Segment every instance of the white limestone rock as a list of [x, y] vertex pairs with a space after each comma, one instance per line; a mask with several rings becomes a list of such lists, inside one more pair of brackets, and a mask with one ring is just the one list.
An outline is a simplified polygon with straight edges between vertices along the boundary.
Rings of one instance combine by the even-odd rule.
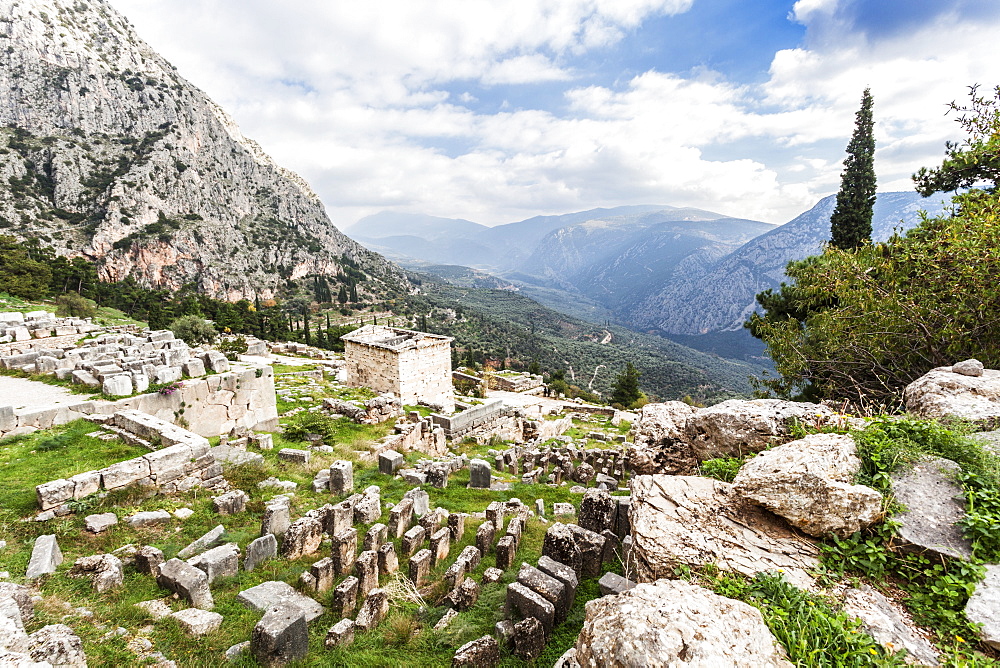
[[965, 613], [970, 622], [977, 623], [982, 625], [979, 632], [981, 640], [986, 644], [995, 649], [1000, 651], [1000, 565], [991, 565], [986, 567], [986, 573], [984, 578], [976, 587], [966, 606]]
[[742, 666], [748, 668], [790, 668], [783, 651], [756, 608], [742, 602], [720, 596], [693, 584], [678, 580], [659, 580], [651, 584], [641, 584], [621, 594], [592, 600], [586, 604], [586, 619], [576, 644], [576, 661], [584, 668], [631, 668], [635, 666], [669, 666], [679, 668], [685, 666]]
[[807, 572], [818, 567], [818, 550], [815, 543], [790, 529], [783, 521], [753, 505], [740, 503], [728, 483], [696, 476], [651, 475], [633, 477], [629, 515], [633, 541], [626, 565], [626, 577], [641, 582], [649, 582], [664, 577], [672, 577], [677, 564], [699, 566], [714, 564], [724, 571], [731, 571], [750, 576], [763, 571], [783, 570], [788, 580], [800, 586], [809, 586], [813, 581]]
[[733, 482], [733, 491], [738, 495], [761, 505], [787, 520], [794, 526], [811, 535], [846, 537], [872, 524], [881, 516], [883, 497], [874, 489], [851, 482], [861, 466], [853, 436], [834, 434], [814, 434], [763, 452], [745, 463]]
[[971, 370], [967, 362], [956, 365], [960, 370], [956, 372], [954, 367], [938, 367], [925, 374], [908, 385], [904, 390], [903, 397], [908, 412], [927, 418], [957, 418], [992, 424], [1000, 418], [1000, 370], [984, 369], [980, 375], [966, 375]]
[[653, 403], [643, 406], [639, 419], [632, 429], [635, 444], [627, 450], [628, 463], [634, 471], [640, 474], [669, 473], [678, 474], [691, 474], [697, 463], [692, 453], [685, 429], [688, 419], [698, 411], [694, 406], [678, 401], [670, 401], [662, 403]]
[[843, 591], [844, 611], [861, 620], [863, 629], [888, 650], [894, 652], [906, 649], [906, 662], [924, 666], [938, 666], [938, 653], [933, 644], [921, 635], [905, 611], [901, 607], [868, 585], [864, 585], [861, 589], [850, 588]]
[[817, 404], [770, 399], [731, 400], [699, 410], [686, 421], [685, 432], [692, 446], [695, 457], [700, 461], [717, 457], [738, 456], [763, 450], [767, 447], [791, 441], [790, 426], [793, 422], [808, 426], [820, 426], [836, 422], [838, 418], [830, 408]]

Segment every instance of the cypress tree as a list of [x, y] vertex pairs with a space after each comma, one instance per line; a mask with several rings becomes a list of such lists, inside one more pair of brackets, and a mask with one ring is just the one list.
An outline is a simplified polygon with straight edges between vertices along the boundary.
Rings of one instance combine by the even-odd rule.
[[864, 90], [860, 109], [856, 114], [855, 130], [847, 147], [847, 155], [834, 211], [831, 217], [831, 242], [833, 246], [846, 250], [856, 248], [871, 239], [873, 208], [876, 197], [876, 177], [873, 165], [875, 145], [873, 133], [872, 100], [869, 88]]

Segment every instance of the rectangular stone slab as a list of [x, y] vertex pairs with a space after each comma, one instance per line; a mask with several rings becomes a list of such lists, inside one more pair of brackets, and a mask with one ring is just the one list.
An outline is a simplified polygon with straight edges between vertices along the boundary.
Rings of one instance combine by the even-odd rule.
[[269, 581], [240, 592], [236, 599], [249, 608], [263, 612], [281, 603], [289, 602], [296, 605], [302, 610], [307, 622], [310, 622], [323, 614], [324, 610], [323, 606], [313, 599], [300, 593], [285, 582], [279, 581]]

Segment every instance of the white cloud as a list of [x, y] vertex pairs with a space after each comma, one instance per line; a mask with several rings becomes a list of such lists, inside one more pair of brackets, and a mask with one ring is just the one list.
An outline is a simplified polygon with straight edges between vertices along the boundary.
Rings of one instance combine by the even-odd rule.
[[[943, 114], [946, 102], [963, 97], [970, 83], [1000, 83], [1000, 60], [991, 56], [1000, 21], [957, 12], [942, 12], [916, 27], [879, 34], [856, 18], [857, 0], [798, 0], [790, 17], [806, 26], [808, 36], [798, 47], [777, 52], [763, 84], [738, 84], [707, 70], [680, 73], [650, 70], [613, 84], [592, 84], [576, 56], [612, 49], [651, 16], [686, 11], [694, 0], [464, 0], [460, 2], [394, 0], [365, 4], [306, 0], [296, 3], [172, 0], [116, 0], [150, 43], [235, 116], [248, 136], [255, 137], [278, 162], [302, 173], [322, 196], [335, 222], [344, 227], [363, 215], [390, 208], [496, 223], [549, 213], [621, 204], [654, 203], [696, 206], [729, 214], [783, 223], [837, 188], [843, 155], [863, 88], [874, 91], [880, 186], [909, 189], [909, 173], [940, 160], [945, 140], [957, 136], [959, 128]], [[544, 104], [531, 98], [492, 99], [524, 83], [549, 92]]]

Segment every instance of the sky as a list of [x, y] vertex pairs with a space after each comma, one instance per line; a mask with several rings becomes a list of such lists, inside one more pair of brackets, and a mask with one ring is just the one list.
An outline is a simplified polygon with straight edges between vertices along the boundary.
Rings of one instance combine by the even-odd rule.
[[864, 88], [872, 88], [879, 191], [912, 190], [911, 173], [942, 161], [945, 141], [963, 137], [946, 104], [966, 99], [971, 84], [1000, 85], [1000, 2], [989, 0], [381, 0], [366, 2], [324, 0], [111, 0], [149, 44], [234, 117], [244, 134], [258, 141], [278, 163], [301, 174], [321, 197], [334, 223], [343, 230], [364, 216], [387, 210], [467, 219], [489, 226], [544, 215], [631, 204], [686, 206], [782, 224], [838, 189], [844, 154]]

